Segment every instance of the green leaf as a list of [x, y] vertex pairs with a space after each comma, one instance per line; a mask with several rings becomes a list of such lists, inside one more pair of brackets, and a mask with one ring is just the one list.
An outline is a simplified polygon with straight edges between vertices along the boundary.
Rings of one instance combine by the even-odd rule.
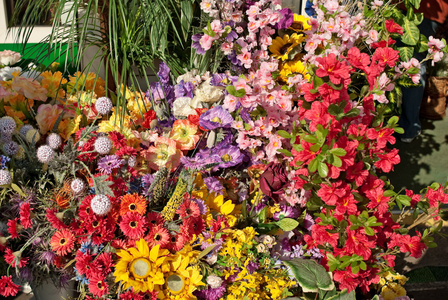
[[413, 7], [414, 5], [415, 9], [419, 9], [420, 8], [421, 0], [409, 0], [409, 1], [412, 5]]
[[355, 291], [351, 291], [350, 293], [347, 293], [347, 291], [345, 288], [344, 290], [338, 293], [338, 294], [331, 297], [325, 300], [354, 300], [356, 299], [356, 295]]
[[279, 152], [283, 154], [288, 157], [292, 157], [293, 156], [291, 152], [289, 150], [285, 149], [277, 149], [277, 152]]
[[13, 183], [10, 184], [11, 188], [21, 196], [23, 197], [27, 197], [25, 193], [20, 189], [20, 187]]
[[285, 218], [276, 222], [277, 225], [284, 231], [290, 231], [296, 228], [299, 224], [299, 222], [293, 219], [289, 218]]
[[309, 163], [308, 167], [308, 171], [311, 173], [313, 173], [317, 170], [319, 162], [318, 162], [317, 158], [315, 158]]
[[333, 157], [333, 162], [331, 164], [336, 167], [338, 168], [342, 166], [342, 161], [338, 156], [334, 156], [333, 154], [332, 159]]
[[331, 153], [337, 156], [345, 156], [347, 154], [346, 150], [345, 150], [342, 148], [333, 148], [335, 149], [331, 149], [330, 152]]
[[375, 234], [374, 230], [370, 227], [364, 227], [364, 228], [366, 235], [370, 236], [374, 236]]
[[200, 259], [205, 256], [213, 250], [216, 246], [217, 245], [212, 245], [210, 246], [205, 249], [199, 254], [197, 259], [199, 260]]
[[284, 261], [283, 263], [290, 268], [292, 272], [299, 284], [302, 288], [304, 292], [317, 292], [320, 290], [331, 290], [335, 287], [331, 277], [326, 271], [324, 267], [311, 260], [295, 258], [295, 259], [288, 261]]
[[290, 133], [286, 132], [288, 131], [282, 130], [278, 130], [276, 133], [280, 136], [284, 138], [290, 139], [291, 137]]
[[185, 1], [181, 1], [180, 5], [181, 9], [181, 24], [183, 36], [185, 40], [187, 40], [189, 31], [191, 27], [193, 19], [193, 5], [191, 1], [189, 0], [183, 0]]
[[383, 194], [383, 196], [388, 197], [392, 197], [396, 195], [396, 192], [392, 190], [386, 190]]
[[303, 139], [307, 142], [310, 143], [314, 144], [318, 142], [318, 140], [315, 136], [311, 135], [305, 135]]
[[399, 120], [398, 116], [394, 116], [390, 118], [387, 123], [390, 127], [391, 126], [395, 125], [398, 121]]
[[[420, 35], [420, 39], [418, 45], [417, 43], [416, 51], [420, 53], [423, 52], [427, 51], [429, 49], [428, 44], [428, 39], [425, 35], [421, 34]], [[417, 74], [416, 72], [415, 74]]]
[[410, 204], [411, 198], [409, 196], [403, 195], [398, 195], [397, 197], [397, 201], [399, 201], [402, 205], [406, 206], [410, 206]]
[[403, 27], [403, 31], [402, 42], [408, 45], [414, 46], [418, 43], [420, 36], [420, 32], [418, 28], [415, 24], [415, 23], [410, 21], [406, 18], [404, 21]]
[[411, 59], [413, 57], [413, 53], [414, 51], [413, 47], [398, 47], [398, 49], [400, 57], [403, 61], [407, 61]]
[[328, 168], [327, 164], [323, 162], [319, 162], [318, 165], [318, 170], [319, 176], [323, 177], [324, 178], [328, 176], [329, 169]]

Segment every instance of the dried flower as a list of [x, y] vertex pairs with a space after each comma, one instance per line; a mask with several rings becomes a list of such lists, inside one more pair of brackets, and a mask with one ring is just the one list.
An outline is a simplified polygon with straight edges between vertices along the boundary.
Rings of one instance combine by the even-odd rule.
[[47, 145], [41, 145], [37, 150], [37, 156], [38, 160], [42, 163], [48, 163], [54, 158], [55, 154], [55, 153], [51, 147]]
[[101, 97], [97, 99], [95, 103], [95, 108], [98, 112], [99, 113], [103, 115], [108, 114], [111, 110], [113, 106], [111, 99], [107, 97]]
[[107, 195], [96, 195], [91, 201], [91, 205], [92, 211], [96, 214], [101, 216], [105, 215], [110, 211], [111, 207], [111, 202]]
[[53, 149], [55, 150], [59, 148], [61, 145], [62, 144], [62, 140], [60, 136], [56, 133], [51, 133], [47, 138], [46, 140], [48, 145], [49, 146]]
[[103, 155], [108, 154], [112, 148], [112, 144], [111, 140], [108, 137], [104, 136], [100, 136], [102, 137], [98, 137], [95, 141], [94, 146], [95, 151]]

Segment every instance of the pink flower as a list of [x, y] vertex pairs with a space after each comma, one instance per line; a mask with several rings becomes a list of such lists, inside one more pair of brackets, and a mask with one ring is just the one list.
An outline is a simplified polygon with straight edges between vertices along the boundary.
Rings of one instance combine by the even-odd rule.
[[329, 0], [331, 1], [326, 1], [324, 5], [324, 6], [327, 10], [331, 11], [335, 12], [334, 11], [338, 10], [339, 6], [339, 5], [338, 1], [334, 0]]
[[201, 46], [201, 47], [205, 49], [205, 51], [209, 50], [211, 47], [214, 40], [212, 37], [206, 34], [204, 34], [199, 41], [199, 43]]

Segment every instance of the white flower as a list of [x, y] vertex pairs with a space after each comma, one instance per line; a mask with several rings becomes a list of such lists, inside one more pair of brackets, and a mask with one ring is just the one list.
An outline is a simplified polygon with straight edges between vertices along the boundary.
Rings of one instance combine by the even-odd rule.
[[217, 288], [221, 286], [223, 281], [220, 277], [214, 274], [212, 274], [208, 276], [206, 280], [208, 285], [212, 288]]
[[185, 82], [192, 82], [195, 87], [201, 83], [201, 79], [199, 75], [198, 74], [198, 70], [192, 70], [180, 76], [176, 79], [177, 83], [179, 83], [183, 80]]
[[93, 212], [98, 215], [101, 216], [105, 215], [110, 211], [111, 207], [111, 202], [109, 198], [105, 195], [96, 195], [91, 201], [91, 207]]
[[82, 179], [76, 178], [71, 183], [71, 188], [72, 192], [76, 195], [82, 193], [84, 191], [85, 185]]
[[112, 143], [108, 137], [104, 136], [99, 136], [95, 141], [94, 146], [95, 152], [96, 150], [99, 154], [103, 154], [104, 155], [109, 153], [112, 148]]
[[210, 77], [209, 79], [202, 83], [194, 92], [195, 96], [193, 99], [193, 101], [203, 102], [208, 103], [214, 103], [219, 101], [223, 99], [224, 97], [224, 92], [223, 94], [224, 87], [218, 86], [214, 86], [210, 85], [211, 79]]
[[5, 67], [0, 69], [0, 81], [8, 81], [12, 79], [13, 78], [12, 73], [17, 71], [20, 72], [23, 70], [19, 67], [12, 67], [14, 68], [9, 67]]
[[259, 253], [265, 253], [267, 250], [266, 246], [263, 244], [258, 244], [256, 247], [256, 248]]
[[55, 154], [55, 153], [51, 148], [50, 146], [46, 145], [41, 145], [37, 150], [36, 155], [38, 159], [41, 163], [48, 163], [54, 158]]
[[173, 113], [175, 117], [184, 116], [182, 117], [187, 117], [191, 114], [195, 115], [197, 113], [191, 105], [192, 99], [188, 97], [181, 97], [176, 99], [173, 103]]
[[5, 50], [0, 52], [0, 65], [7, 66], [12, 65], [18, 62], [21, 58], [21, 54], [10, 50]]
[[218, 257], [216, 253], [214, 253], [212, 254], [205, 259], [208, 264], [211, 265], [215, 264], [217, 260]]
[[12, 182], [12, 178], [11, 173], [7, 170], [1, 170], [0, 168], [0, 186], [5, 185], [7, 185], [11, 183]]

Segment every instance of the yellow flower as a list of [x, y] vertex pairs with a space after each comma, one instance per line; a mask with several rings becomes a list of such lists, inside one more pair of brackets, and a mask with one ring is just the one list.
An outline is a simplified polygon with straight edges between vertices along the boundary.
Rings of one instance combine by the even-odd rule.
[[310, 75], [309, 75], [305, 66], [300, 60], [296, 60], [298, 61], [289, 61], [281, 65], [281, 69], [279, 74], [281, 79], [285, 82], [287, 82], [288, 78], [288, 77], [292, 77], [299, 74], [302, 74], [304, 78], [308, 80], [310, 79]]
[[58, 72], [53, 73], [50, 71], [46, 71], [42, 73], [41, 72], [42, 82], [42, 87], [48, 90], [47, 96], [53, 98], [62, 98], [65, 96], [65, 92], [61, 87], [61, 85], [66, 84], [67, 80], [66, 79], [62, 77], [62, 73], [58, 71]]
[[120, 116], [115, 114], [115, 110], [110, 117], [109, 120], [102, 121], [99, 125], [99, 132], [106, 132], [104, 133], [115, 131], [122, 133], [125, 136], [128, 141], [135, 138], [131, 128], [131, 119], [129, 115], [125, 115], [124, 119], [122, 120]]
[[69, 76], [69, 81], [67, 85], [67, 94], [71, 94], [74, 92], [83, 91], [81, 90], [88, 91], [93, 91], [99, 97], [105, 96], [105, 82], [99, 77], [97, 77], [95, 73], [91, 72], [87, 74], [80, 72], [76, 72], [73, 76]]
[[292, 24], [289, 28], [297, 32], [301, 32], [306, 31], [311, 29], [311, 27], [310, 22], [309, 24], [310, 19], [302, 15], [300, 15], [294, 14], [294, 20]]
[[138, 248], [130, 248], [127, 250], [118, 250], [117, 254], [120, 258], [115, 267], [115, 271], [113, 275], [115, 276], [115, 282], [123, 282], [123, 288], [126, 289], [133, 287], [136, 292], [142, 292], [153, 291], [156, 286], [165, 284], [164, 273], [170, 271], [170, 266], [168, 263], [167, 259], [170, 253], [165, 249], [160, 249], [160, 245], [157, 245], [150, 250], [146, 240], [141, 239], [135, 243]]
[[58, 127], [58, 131], [61, 136], [64, 140], [68, 140], [69, 137], [77, 131], [79, 130], [79, 125], [81, 121], [83, 115], [79, 115], [72, 119], [66, 119], [61, 121]]
[[398, 297], [406, 296], [406, 291], [400, 284], [393, 282], [390, 283], [382, 288], [381, 295], [384, 299], [385, 300], [393, 300]]
[[176, 141], [177, 145], [180, 150], [190, 150], [194, 149], [199, 139], [199, 135], [197, 134], [198, 126], [192, 123], [188, 120], [181, 120], [179, 119], [174, 122], [172, 130], [170, 134], [170, 138]]
[[196, 299], [193, 293], [197, 288], [199, 286], [205, 285], [202, 281], [202, 276], [198, 267], [196, 266], [190, 266], [190, 257], [181, 253], [177, 253], [170, 261], [170, 270], [166, 274], [165, 279], [165, 283], [163, 287], [158, 287], [158, 299], [168, 299], [185, 300]]
[[306, 39], [304, 35], [295, 33], [290, 36], [286, 34], [282, 37], [279, 36], [274, 39], [269, 47], [272, 56], [277, 59], [281, 59], [283, 61], [288, 59], [289, 54], [292, 50]]

